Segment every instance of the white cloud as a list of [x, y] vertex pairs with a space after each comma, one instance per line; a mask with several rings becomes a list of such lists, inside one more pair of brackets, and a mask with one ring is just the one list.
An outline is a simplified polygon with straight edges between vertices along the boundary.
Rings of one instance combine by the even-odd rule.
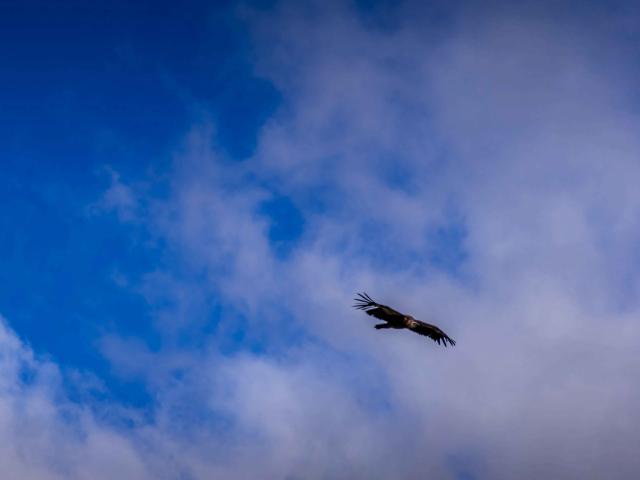
[[[278, 298], [300, 324], [334, 348], [369, 357], [388, 382], [392, 405], [421, 427], [419, 433], [402, 426], [383, 428], [385, 438], [405, 438], [416, 447], [397, 454], [408, 470], [396, 470], [397, 476], [426, 471], [434, 464], [447, 471], [447, 456], [467, 455], [474, 460], [470, 468], [491, 478], [583, 477], [588, 476], [628, 477], [639, 467], [630, 447], [639, 441], [633, 423], [640, 394], [633, 358], [638, 339], [637, 269], [629, 266], [640, 229], [638, 212], [638, 117], [622, 106], [632, 97], [615, 78], [629, 73], [624, 65], [601, 57], [610, 38], [591, 37], [593, 18], [552, 18], [546, 14], [504, 12], [461, 19], [447, 35], [436, 38], [419, 30], [419, 21], [391, 33], [363, 29], [355, 15], [336, 10], [307, 16], [284, 7], [277, 15], [255, 20], [263, 57], [259, 68], [284, 91], [288, 107], [265, 128], [253, 169], [306, 210], [309, 192], [317, 192], [330, 207], [307, 217], [308, 233], [291, 261], [277, 264], [265, 251], [267, 240], [260, 229], [250, 234], [250, 243], [260, 245], [260, 262], [245, 256], [256, 281], [234, 269], [221, 279], [226, 293], [240, 303], [255, 284], [263, 299]], [[454, 352], [441, 352], [417, 338], [364, 331], [366, 320], [345, 312], [353, 290], [362, 288], [381, 293], [384, 299], [442, 323], [460, 342]], [[377, 260], [404, 251], [420, 256], [428, 251], [428, 227], [442, 222], [451, 206], [459, 213], [468, 231], [466, 272], [474, 281], [466, 284], [428, 269], [376, 267]], [[347, 399], [354, 391], [335, 376], [336, 389]], [[291, 367], [288, 378], [303, 390], [307, 385]], [[388, 180], [393, 169], [408, 173], [398, 184]], [[322, 361], [308, 361], [316, 376], [326, 368]], [[383, 234], [368, 238], [371, 224], [382, 227]], [[259, 310], [249, 315], [252, 322], [266, 324]], [[272, 441], [292, 455], [287, 439]], [[233, 211], [241, 218], [250, 218], [249, 207]], [[262, 373], [242, 376], [259, 385]], [[257, 424], [250, 408], [241, 418]], [[304, 410], [312, 416], [317, 405], [312, 401]], [[276, 395], [292, 398], [273, 383]], [[337, 454], [345, 446], [329, 441]], [[377, 453], [371, 448], [366, 459], [373, 462]], [[307, 437], [302, 428], [297, 441], [304, 443]], [[404, 443], [389, 442], [395, 452]], [[415, 451], [432, 452], [428, 459]]]
[[19, 340], [0, 316], [0, 443], [0, 460], [3, 478], [10, 480], [49, 479], [66, 479], [149, 478], [149, 472], [133, 444], [132, 440], [116, 430], [107, 427], [85, 407], [72, 402], [65, 396], [59, 369], [52, 363], [34, 357], [33, 352]]

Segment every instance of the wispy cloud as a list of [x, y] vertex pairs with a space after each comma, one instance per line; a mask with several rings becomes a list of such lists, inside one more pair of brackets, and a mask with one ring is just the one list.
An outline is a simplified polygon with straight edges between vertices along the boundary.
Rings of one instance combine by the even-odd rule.
[[[0, 450], [0, 458], [6, 478], [24, 479], [107, 478], [122, 476], [129, 478], [149, 478], [150, 473], [134, 446], [134, 440], [111, 426], [85, 406], [72, 402], [66, 394], [61, 373], [57, 366], [46, 360], [36, 358], [31, 350], [19, 340], [0, 316], [0, 436], [3, 446]], [[118, 416], [122, 419], [127, 417], [121, 412]]]
[[120, 174], [111, 167], [108, 166], [103, 169], [109, 178], [109, 186], [104, 192], [100, 199], [89, 207], [93, 213], [110, 212], [115, 212], [119, 220], [127, 222], [134, 220], [138, 213], [139, 205], [139, 201], [133, 188], [122, 181]]

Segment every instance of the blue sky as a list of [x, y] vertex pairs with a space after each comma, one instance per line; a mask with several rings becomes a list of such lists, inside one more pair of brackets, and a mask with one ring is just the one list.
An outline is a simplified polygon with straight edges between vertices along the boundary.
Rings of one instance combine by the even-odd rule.
[[[285, 478], [452, 478], [628, 478], [640, 468], [635, 451], [640, 386], [637, 368], [640, 216], [637, 82], [638, 8], [627, 2], [344, 2], [94, 2], [90, 4], [25, 1], [0, 4], [0, 231], [0, 461], [13, 478]], [[407, 332], [374, 331], [371, 319], [350, 308], [354, 292], [365, 290], [378, 300], [442, 326], [459, 344], [446, 350]]]
[[[170, 153], [193, 122], [205, 118], [222, 126], [216, 140], [229, 159], [241, 161], [254, 151], [258, 129], [279, 104], [278, 92], [271, 83], [252, 74], [245, 28], [229, 14], [233, 7], [227, 3], [191, 2], [187, 8], [155, 2], [132, 4], [107, 2], [82, 5], [71, 3], [54, 6], [45, 2], [19, 2], [4, 9], [2, 22], [3, 68], [2, 82], [3, 166], [5, 181], [2, 203], [3, 239], [2, 312], [12, 319], [12, 325], [38, 352], [45, 352], [63, 364], [98, 369], [102, 377], [109, 374], [108, 367], [96, 350], [95, 340], [110, 330], [142, 336], [150, 342], [153, 338], [149, 310], [138, 294], [116, 286], [112, 277], [115, 270], [136, 276], [154, 269], [166, 254], [161, 244], [154, 244], [145, 230], [120, 224], [113, 215], [95, 215], [89, 210], [109, 184], [111, 170], [136, 178], [153, 168], [160, 176], [170, 162]], [[286, 244], [291, 219], [288, 215], [283, 226], [274, 227], [274, 233]], [[264, 207], [286, 213], [287, 202], [276, 199]], [[136, 392], [113, 385], [126, 399]]]

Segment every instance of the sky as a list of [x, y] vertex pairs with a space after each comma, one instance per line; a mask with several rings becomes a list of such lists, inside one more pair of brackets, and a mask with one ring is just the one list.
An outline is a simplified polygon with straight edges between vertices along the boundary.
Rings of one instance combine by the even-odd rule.
[[[634, 2], [372, 1], [58, 2], [0, 1], [0, 465], [6, 479], [417, 479], [634, 478], [640, 470], [640, 366], [636, 357], [640, 346], [640, 100], [638, 96], [640, 11]], [[374, 330], [375, 321], [350, 306], [359, 291], [444, 329], [458, 344], [447, 349], [408, 331]]]

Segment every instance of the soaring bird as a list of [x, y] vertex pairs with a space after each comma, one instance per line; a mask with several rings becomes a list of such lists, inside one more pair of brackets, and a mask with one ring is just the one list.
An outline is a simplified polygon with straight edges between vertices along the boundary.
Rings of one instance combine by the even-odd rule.
[[364, 311], [369, 315], [385, 321], [387, 323], [376, 324], [374, 328], [379, 329], [393, 328], [394, 329], [408, 329], [414, 332], [428, 337], [440, 344], [441, 342], [447, 348], [447, 341], [452, 347], [457, 343], [436, 326], [416, 319], [410, 315], [406, 315], [399, 312], [388, 306], [377, 303], [367, 293], [358, 293], [356, 298], [354, 307]]

